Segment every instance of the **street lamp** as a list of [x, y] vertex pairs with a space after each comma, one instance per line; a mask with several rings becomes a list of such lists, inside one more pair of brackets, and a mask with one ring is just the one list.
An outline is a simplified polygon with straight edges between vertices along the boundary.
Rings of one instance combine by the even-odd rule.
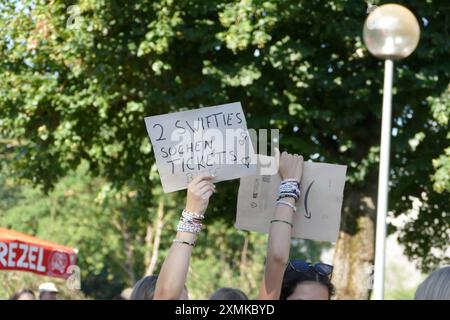
[[379, 58], [385, 60], [382, 117], [382, 123], [380, 153], [379, 178], [378, 189], [376, 231], [375, 260], [374, 273], [374, 299], [378, 300], [382, 300], [384, 296], [385, 239], [386, 239], [386, 219], [388, 207], [388, 192], [391, 122], [392, 85], [393, 79], [393, 61], [402, 59], [407, 57], [416, 49], [420, 35], [420, 29], [418, 21], [412, 13], [405, 7], [395, 4], [387, 4], [378, 7], [370, 13], [365, 22], [363, 30], [363, 35], [364, 41], [370, 53]]

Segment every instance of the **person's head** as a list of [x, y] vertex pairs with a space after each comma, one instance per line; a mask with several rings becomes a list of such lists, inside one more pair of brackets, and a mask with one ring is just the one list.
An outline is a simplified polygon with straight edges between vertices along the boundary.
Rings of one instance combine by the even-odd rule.
[[330, 280], [332, 271], [332, 266], [320, 263], [313, 265], [310, 264], [301, 260], [290, 261], [284, 275], [280, 297], [280, 300], [329, 300], [334, 294], [334, 287]]
[[217, 290], [210, 296], [209, 300], [248, 300], [248, 298], [241, 290], [232, 288], [221, 288]]
[[[154, 295], [156, 287], [156, 283], [159, 275], [150, 275], [152, 276], [147, 276], [139, 280], [135, 285], [131, 293], [130, 300], [153, 300]], [[189, 300], [187, 290], [185, 287], [179, 299], [180, 300]]]
[[416, 291], [414, 299], [417, 300], [450, 300], [450, 266], [446, 266], [437, 270], [433, 272], [421, 283]]
[[14, 295], [9, 299], [12, 300], [36, 300], [34, 292], [30, 289], [26, 288], [27, 289], [22, 289], [15, 292]]
[[59, 292], [54, 283], [50, 282], [46, 283], [44, 283], [39, 286], [39, 299], [42, 300], [57, 300], [57, 296], [58, 292]]
[[156, 275], [151, 275], [140, 279], [134, 286], [130, 297], [130, 300], [153, 300], [154, 295], [158, 276]]

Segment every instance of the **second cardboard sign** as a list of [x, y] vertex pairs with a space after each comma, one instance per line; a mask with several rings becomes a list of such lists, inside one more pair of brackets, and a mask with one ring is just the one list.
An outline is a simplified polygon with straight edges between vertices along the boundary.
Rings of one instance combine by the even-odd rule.
[[[294, 216], [292, 237], [322, 241], [336, 242], [339, 231], [346, 171], [347, 166], [322, 163], [305, 162], [301, 185], [301, 196], [296, 205], [297, 210]], [[270, 228], [270, 221], [274, 219], [275, 205], [278, 194], [278, 188], [281, 182], [279, 174], [273, 175], [255, 175], [241, 178], [238, 197], [236, 222], [235, 227], [239, 229], [268, 233]]]

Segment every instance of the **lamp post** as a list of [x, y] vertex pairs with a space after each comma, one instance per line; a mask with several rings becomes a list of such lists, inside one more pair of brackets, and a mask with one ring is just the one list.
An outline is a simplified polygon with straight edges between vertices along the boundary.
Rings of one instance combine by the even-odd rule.
[[366, 45], [371, 54], [378, 58], [385, 60], [382, 115], [379, 174], [377, 208], [376, 233], [374, 279], [374, 299], [381, 301], [384, 297], [385, 240], [386, 236], [386, 219], [388, 208], [388, 191], [391, 125], [391, 114], [393, 71], [394, 60], [403, 59], [410, 55], [416, 48], [420, 37], [420, 29], [418, 21], [412, 13], [405, 7], [395, 4], [387, 4], [378, 7], [370, 13], [365, 22], [363, 30], [363, 38]]

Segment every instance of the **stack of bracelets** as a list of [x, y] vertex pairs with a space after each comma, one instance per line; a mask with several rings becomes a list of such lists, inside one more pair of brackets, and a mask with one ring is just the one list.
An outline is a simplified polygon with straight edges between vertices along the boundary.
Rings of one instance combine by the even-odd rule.
[[281, 182], [279, 189], [279, 195], [277, 200], [279, 200], [286, 197], [291, 197], [295, 199], [296, 202], [299, 199], [300, 195], [299, 182], [295, 179], [286, 179]]
[[[296, 202], [300, 197], [300, 186], [299, 182], [295, 179], [286, 179], [281, 182], [279, 189], [279, 194], [276, 203], [278, 205], [284, 205], [288, 206], [292, 209], [295, 214], [296, 210], [296, 207], [289, 202], [283, 200], [283, 198], [289, 197], [294, 199]], [[280, 222], [285, 223], [293, 227], [293, 223], [283, 220], [271, 220], [270, 223], [276, 222]]]
[[[203, 217], [205, 216], [190, 212], [185, 209], [184, 209], [182, 213], [182, 216], [178, 225], [177, 230], [179, 232], [186, 232], [190, 233], [197, 234], [202, 230], [202, 226], [201, 221], [205, 218]], [[181, 243], [193, 246], [194, 246], [196, 242], [192, 243], [185, 241], [176, 239], [172, 241], [175, 243]]]

